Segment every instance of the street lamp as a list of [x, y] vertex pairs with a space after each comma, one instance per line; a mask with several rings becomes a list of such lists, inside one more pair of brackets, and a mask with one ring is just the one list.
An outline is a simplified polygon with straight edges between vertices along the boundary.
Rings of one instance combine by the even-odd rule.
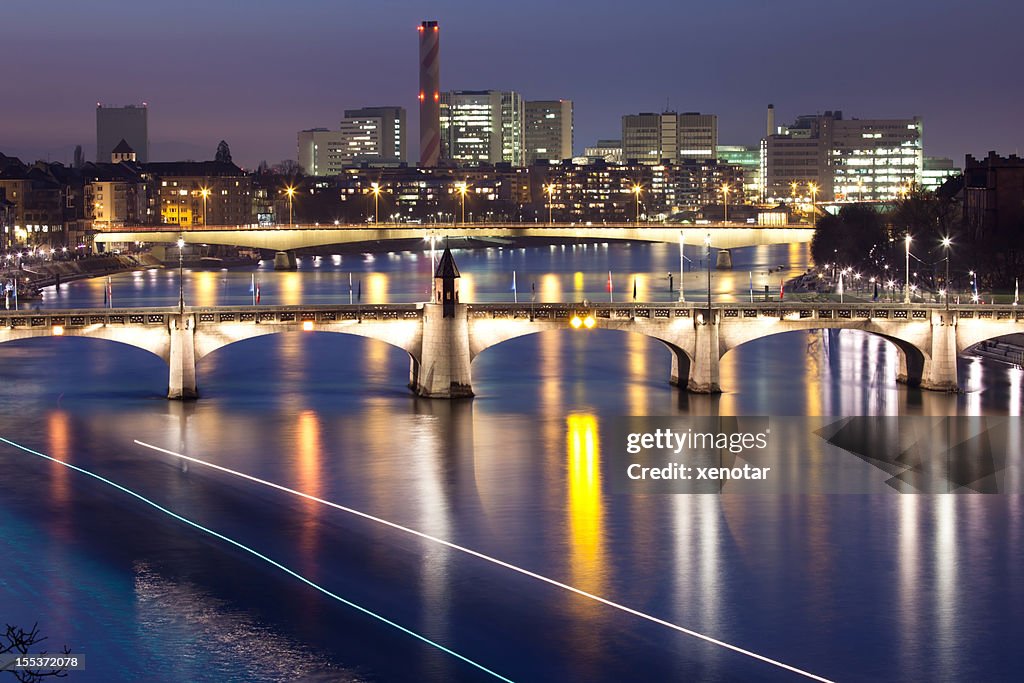
[[712, 314], [711, 311], [712, 296], [711, 283], [711, 267], [710, 262], [711, 236], [709, 232], [706, 236], [704, 241], [707, 253], [707, 287], [708, 309], [708, 320], [710, 323]]
[[555, 187], [553, 183], [544, 186], [544, 191], [548, 196], [548, 200], [549, 218], [548, 223], [550, 226], [553, 222], [552, 215], [552, 206], [553, 199], [552, 195]]
[[680, 268], [679, 273], [679, 294], [678, 301], [681, 303], [685, 302], [684, 285], [684, 253], [685, 231], [680, 229], [679, 234], [679, 264]]
[[642, 185], [634, 183], [631, 190], [635, 196], [635, 204], [636, 208], [635, 213], [635, 221], [637, 226], [639, 226], [640, 218], [640, 196], [643, 190]]
[[798, 187], [799, 183], [795, 181], [791, 183], [791, 187], [792, 201], [794, 204], [796, 203]]
[[376, 226], [378, 223], [378, 202], [381, 189], [378, 182], [372, 182], [371, 185], [371, 192], [374, 197], [374, 225]]
[[811, 194], [811, 223], [812, 227], [814, 224], [816, 213], [816, 195], [818, 191], [818, 186], [812, 182], [807, 185]]
[[179, 237], [177, 244], [179, 251], [179, 313], [183, 314], [184, 310], [183, 276], [183, 249], [185, 245], [185, 241], [183, 237]]
[[293, 225], [293, 200], [296, 190], [294, 186], [288, 185], [284, 191], [288, 197], [289, 203], [289, 225]]
[[909, 233], [905, 237], [905, 255], [906, 265], [904, 291], [904, 304], [910, 304], [910, 273], [909, 269], [910, 261], [910, 246], [912, 239]]
[[205, 228], [208, 224], [207, 217], [207, 200], [211, 193], [210, 189], [207, 187], [203, 187], [199, 190], [203, 200], [203, 225]]
[[467, 191], [467, 183], [463, 181], [463, 182], [456, 183], [456, 191], [459, 193], [461, 201], [461, 223], [465, 225], [465, 199]]
[[728, 183], [723, 183], [721, 190], [723, 195], [723, 208], [724, 210], [723, 223], [728, 223], [728, 196], [730, 188]]
[[945, 269], [944, 296], [945, 306], [948, 312], [949, 306], [949, 290], [950, 286], [949, 275], [949, 263], [950, 255], [951, 239], [949, 236], [942, 238], [941, 243], [945, 253]]

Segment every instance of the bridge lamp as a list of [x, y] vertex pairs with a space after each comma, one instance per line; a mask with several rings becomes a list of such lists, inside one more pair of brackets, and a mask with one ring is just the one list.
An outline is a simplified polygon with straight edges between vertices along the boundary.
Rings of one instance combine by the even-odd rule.
[[905, 252], [906, 266], [904, 292], [904, 303], [910, 303], [910, 273], [909, 269], [910, 261], [910, 247], [912, 239], [909, 233], [905, 237]]
[[595, 326], [596, 322], [593, 316], [589, 315], [583, 320], [583, 324], [587, 329], [591, 329]]
[[206, 187], [200, 188], [200, 194], [203, 200], [203, 225], [204, 227], [208, 225], [207, 216], [207, 200], [211, 193], [210, 189]]
[[313, 330], [314, 324], [312, 320], [307, 320], [302, 322], [302, 330], [308, 332]]
[[184, 309], [183, 280], [183, 249], [185, 245], [185, 241], [184, 238], [179, 237], [176, 244], [179, 250], [179, 313], [183, 313]]
[[812, 223], [813, 221], [813, 217], [815, 213], [816, 197], [819, 187], [814, 183], [812, 182], [807, 185], [811, 195], [811, 207]]
[[553, 207], [553, 194], [555, 187], [553, 183], [544, 186], [544, 191], [548, 196], [548, 200], [549, 218], [548, 223], [551, 224], [553, 223], [552, 211]]
[[62, 336], [64, 333], [64, 327], [60, 325], [54, 325], [52, 328], [52, 334], [55, 336]]
[[294, 186], [288, 185], [284, 191], [288, 198], [289, 202], [289, 225], [293, 225], [293, 199], [296, 193], [296, 189]]
[[468, 190], [467, 183], [463, 181], [463, 182], [456, 183], [455, 187], [457, 192], [460, 196], [461, 204], [461, 224], [465, 224], [465, 198]]
[[575, 329], [579, 329], [583, 325], [583, 321], [577, 314], [570, 320], [570, 325]]
[[376, 226], [378, 223], [378, 202], [381, 191], [381, 189], [378, 182], [373, 182], [371, 185], [371, 192], [374, 197], [374, 225]]
[[947, 236], [942, 238], [941, 243], [945, 253], [945, 287], [943, 290], [943, 295], [947, 310], [948, 310], [948, 298], [946, 292], [950, 286], [949, 275], [949, 268], [951, 241], [951, 237]]
[[635, 197], [635, 204], [636, 208], [635, 213], [635, 221], [637, 225], [639, 225], [640, 219], [640, 196], [643, 190], [642, 185], [636, 183], [632, 186], [631, 191]]

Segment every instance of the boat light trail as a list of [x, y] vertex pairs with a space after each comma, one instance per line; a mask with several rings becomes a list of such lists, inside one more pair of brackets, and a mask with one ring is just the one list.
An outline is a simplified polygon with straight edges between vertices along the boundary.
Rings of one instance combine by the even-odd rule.
[[771, 665], [822, 683], [835, 683], [830, 680], [774, 659], [673, 623], [545, 576], [474, 550], [379, 517], [229, 468], [140, 441], [134, 440], [136, 444], [167, 455], [207, 467], [328, 506], [450, 548], [589, 599], [640, 618]]
[[60, 465], [95, 479], [127, 494], [165, 514], [185, 524], [234, 546], [277, 568], [331, 598], [390, 626], [466, 663], [502, 681], [513, 683], [511, 680], [467, 657], [364, 607], [342, 597], [256, 550], [166, 508], [146, 497], [124, 486], [91, 471], [63, 461], [0, 436], [0, 441], [22, 451]]

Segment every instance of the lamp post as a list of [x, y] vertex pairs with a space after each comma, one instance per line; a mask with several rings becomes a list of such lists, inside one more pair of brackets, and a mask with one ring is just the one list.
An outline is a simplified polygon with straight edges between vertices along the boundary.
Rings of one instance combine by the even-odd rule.
[[910, 283], [909, 279], [910, 275], [909, 267], [910, 263], [910, 246], [912, 239], [909, 233], [905, 237], [905, 260], [906, 266], [905, 273], [904, 296], [904, 304], [910, 304]]
[[685, 302], [684, 285], [684, 252], [685, 232], [680, 229], [679, 234], [679, 292], [678, 301], [681, 303]]
[[544, 190], [548, 196], [548, 203], [549, 217], [548, 223], [549, 225], [553, 224], [552, 210], [553, 208], [553, 199], [554, 183], [545, 186]]
[[819, 189], [817, 185], [813, 182], [808, 184], [808, 187], [811, 194], [811, 209], [810, 222], [813, 228], [814, 224], [816, 215], [816, 195]]
[[730, 188], [728, 183], [723, 183], [721, 190], [723, 195], [723, 211], [724, 209], [723, 223], [728, 223], [728, 196]]
[[371, 185], [371, 192], [374, 197], [374, 225], [376, 226], [378, 223], [378, 202], [381, 189], [377, 182], [373, 182]]
[[640, 220], [640, 196], [642, 192], [642, 186], [639, 184], [634, 184], [631, 191], [632, 191], [635, 197], [635, 222], [637, 226], [639, 226]]
[[177, 245], [179, 249], [179, 313], [183, 314], [184, 310], [183, 269], [183, 250], [185, 243], [184, 237], [180, 237], [177, 241]]
[[456, 183], [456, 190], [460, 196], [461, 204], [461, 224], [465, 224], [465, 199], [467, 191], [467, 185], [465, 181]]
[[293, 198], [296, 192], [295, 186], [287, 186], [284, 190], [288, 198], [289, 202], [289, 225], [293, 225]]
[[791, 183], [791, 187], [792, 203], [795, 204], [797, 197], [797, 191], [799, 183], [795, 181]]
[[941, 241], [945, 254], [945, 270], [944, 297], [946, 310], [948, 311], [949, 307], [949, 291], [950, 287], [949, 274], [949, 266], [951, 239], [947, 236], [942, 239]]
[[711, 322], [711, 306], [712, 300], [711, 277], [710, 252], [711, 246], [711, 234], [707, 233], [704, 242], [706, 247], [707, 255], [707, 288], [708, 310], [708, 321]]
[[212, 191], [207, 187], [203, 187], [199, 190], [203, 200], [203, 225], [205, 228], [208, 224], [207, 215], [207, 200]]

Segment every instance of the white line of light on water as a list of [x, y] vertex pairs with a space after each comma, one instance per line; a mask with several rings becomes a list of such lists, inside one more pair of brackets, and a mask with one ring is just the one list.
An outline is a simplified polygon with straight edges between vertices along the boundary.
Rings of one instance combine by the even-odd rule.
[[0, 436], [0, 441], [20, 450], [58, 464], [95, 479], [127, 494], [165, 514], [194, 528], [232, 545], [283, 571], [327, 596], [378, 620], [466, 663], [502, 681], [513, 683], [510, 679], [445, 646], [338, 595], [256, 550], [170, 510], [132, 490], [107, 478], [78, 466], [63, 461]]
[[830, 680], [771, 658], [659, 618], [537, 573], [454, 543], [370, 514], [219, 465], [143, 442], [135, 439], [136, 444], [168, 455], [201, 465], [331, 507], [453, 549], [592, 600], [613, 608], [715, 645], [808, 678], [825, 683], [834, 683]]

